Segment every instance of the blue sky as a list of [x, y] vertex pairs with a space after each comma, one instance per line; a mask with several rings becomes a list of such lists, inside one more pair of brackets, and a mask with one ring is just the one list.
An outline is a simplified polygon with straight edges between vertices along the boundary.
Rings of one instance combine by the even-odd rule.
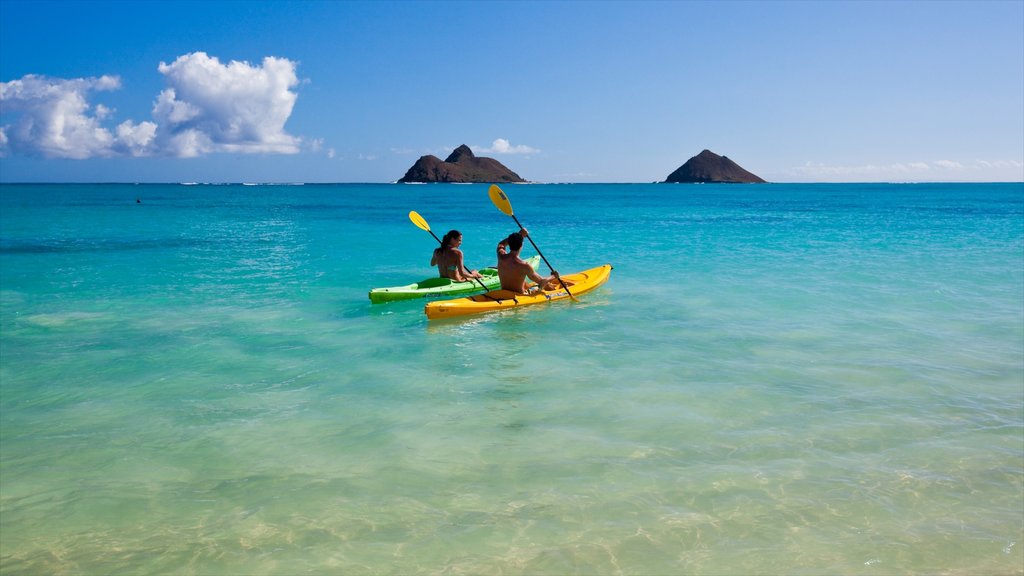
[[657, 182], [705, 148], [727, 156], [758, 175], [775, 182], [952, 181], [1024, 181], [1024, 1], [936, 2], [440, 2], [243, 1], [131, 2], [0, 1], [0, 181], [205, 182], [390, 182], [399, 179], [421, 154], [444, 157], [461, 143], [501, 162], [528, 180], [542, 182]]

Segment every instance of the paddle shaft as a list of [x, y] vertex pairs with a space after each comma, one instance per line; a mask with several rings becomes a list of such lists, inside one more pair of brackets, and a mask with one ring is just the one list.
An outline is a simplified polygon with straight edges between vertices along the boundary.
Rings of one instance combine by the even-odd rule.
[[[554, 272], [554, 269], [529, 235], [526, 236], [533, 247], [541, 257], [552, 272]], [[562, 287], [571, 298], [574, 300], [576, 299], [559, 275], [558, 279]], [[525, 227], [519, 222], [517, 217], [513, 214], [510, 214], [516, 223], [520, 228], [525, 230]], [[543, 285], [539, 288], [543, 289]]]

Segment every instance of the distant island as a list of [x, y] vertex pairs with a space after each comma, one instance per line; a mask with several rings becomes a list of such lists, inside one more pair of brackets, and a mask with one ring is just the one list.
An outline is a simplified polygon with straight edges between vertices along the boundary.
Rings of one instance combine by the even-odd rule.
[[[523, 183], [527, 181], [495, 159], [484, 157], [477, 157], [466, 144], [458, 146], [444, 161], [433, 155], [421, 156], [397, 183]], [[668, 176], [664, 183], [767, 183], [764, 179], [746, 170], [727, 157], [718, 155], [706, 149], [682, 165]]]
[[495, 183], [499, 182], [514, 183], [527, 182], [495, 159], [483, 157], [476, 157], [469, 147], [463, 144], [457, 148], [443, 162], [434, 155], [421, 156], [397, 183]]
[[766, 181], [754, 174], [744, 169], [727, 157], [718, 155], [706, 149], [699, 154], [693, 157], [669, 175], [664, 183], [766, 183]]

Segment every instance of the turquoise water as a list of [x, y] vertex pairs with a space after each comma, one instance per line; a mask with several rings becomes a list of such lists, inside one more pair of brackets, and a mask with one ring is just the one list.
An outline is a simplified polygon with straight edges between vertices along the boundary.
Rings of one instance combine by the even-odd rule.
[[774, 186], [538, 185], [504, 187], [519, 217], [553, 265], [566, 273], [608, 262], [616, 267], [607, 285], [572, 302], [428, 324], [419, 301], [370, 305], [366, 290], [426, 278], [433, 239], [407, 219], [418, 210], [438, 235], [457, 227], [471, 267], [492, 265], [494, 245], [516, 225], [491, 204], [484, 185], [314, 185], [296, 186], [0, 185], [0, 573], [22, 574], [1022, 574], [1024, 563], [1024, 184]]

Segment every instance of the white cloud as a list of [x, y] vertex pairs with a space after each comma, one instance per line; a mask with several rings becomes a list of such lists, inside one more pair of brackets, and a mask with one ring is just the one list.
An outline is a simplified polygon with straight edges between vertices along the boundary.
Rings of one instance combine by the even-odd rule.
[[103, 76], [99, 78], [59, 79], [36, 75], [27, 75], [20, 79], [0, 83], [0, 105], [5, 116], [12, 115], [13, 123], [3, 126], [5, 136], [0, 144], [4, 153], [10, 151], [53, 158], [86, 158], [96, 156], [112, 156], [117, 154], [117, 147], [121, 144], [112, 133], [101, 125], [101, 121], [111, 115], [112, 111], [104, 106], [90, 107], [87, 97], [90, 92], [119, 89], [120, 79], [113, 76]]
[[166, 89], [160, 93], [153, 109], [153, 115], [171, 125], [179, 125], [187, 122], [199, 116], [202, 112], [197, 108], [189, 103], [176, 100], [174, 89]]
[[168, 86], [156, 99], [152, 110], [154, 122], [125, 120], [112, 129], [102, 123], [113, 120], [116, 111], [102, 104], [90, 105], [89, 96], [95, 92], [121, 89], [121, 79], [115, 75], [92, 78], [64, 79], [32, 75], [0, 84], [0, 156], [15, 153], [53, 158], [83, 159], [95, 157], [165, 155], [188, 157], [215, 152], [250, 153], [297, 153], [302, 140], [285, 132], [284, 125], [292, 111], [298, 95], [290, 89], [298, 84], [294, 62], [282, 58], [266, 57], [260, 67], [235, 61], [225, 64], [201, 51], [179, 57], [172, 64], [160, 63], [158, 70], [165, 76]]
[[173, 134], [162, 136], [160, 146], [167, 154], [180, 157], [187, 158], [196, 157], [208, 152], [212, 151], [214, 147], [209, 138], [199, 130], [191, 129], [185, 129]]
[[806, 162], [804, 166], [798, 167], [791, 170], [793, 173], [808, 177], [824, 177], [828, 178], [835, 177], [843, 178], [860, 177], [884, 177], [888, 175], [897, 174], [904, 176], [909, 174], [927, 172], [929, 168], [928, 164], [921, 162], [917, 162], [905, 164], [899, 163], [882, 165], [870, 164], [856, 166], [828, 165], [821, 163]]
[[134, 156], [143, 156], [147, 154], [156, 134], [157, 129], [157, 125], [151, 122], [143, 122], [139, 124], [134, 124], [130, 119], [118, 125], [116, 129], [116, 148], [122, 153]]
[[192, 156], [210, 152], [274, 153], [298, 153], [300, 140], [284, 132], [284, 125], [291, 113], [298, 95], [290, 89], [298, 84], [294, 62], [283, 58], [267, 57], [259, 68], [244, 62], [232, 61], [226, 65], [201, 51], [181, 56], [171, 64], [161, 63], [157, 69], [166, 77], [169, 86], [159, 96], [152, 112], [160, 127], [157, 137], [169, 153], [182, 156]]
[[541, 151], [526, 145], [520, 145], [512, 146], [508, 140], [500, 138], [494, 140], [490, 148], [476, 148], [473, 153], [513, 154], [533, 154]]
[[992, 161], [978, 160], [971, 162], [963, 162], [952, 160], [938, 160], [930, 162], [918, 162], [883, 164], [847, 165], [830, 165], [819, 163], [807, 162], [802, 166], [790, 169], [785, 174], [803, 179], [822, 181], [884, 181], [921, 180], [940, 181], [945, 179], [1000, 180], [1015, 180], [1024, 166], [1024, 162], [999, 160]]
[[330, 160], [336, 157], [336, 151], [333, 147], [324, 149], [325, 140], [322, 138], [317, 138], [315, 139], [311, 139], [307, 141], [307, 146], [310, 151], [314, 153], [324, 153]]
[[977, 160], [976, 162], [978, 166], [985, 168], [1006, 169], [1016, 169], [1018, 170], [1024, 168], [1024, 162], [1013, 160], [1008, 161], [1004, 160], [986, 161], [988, 160]]

